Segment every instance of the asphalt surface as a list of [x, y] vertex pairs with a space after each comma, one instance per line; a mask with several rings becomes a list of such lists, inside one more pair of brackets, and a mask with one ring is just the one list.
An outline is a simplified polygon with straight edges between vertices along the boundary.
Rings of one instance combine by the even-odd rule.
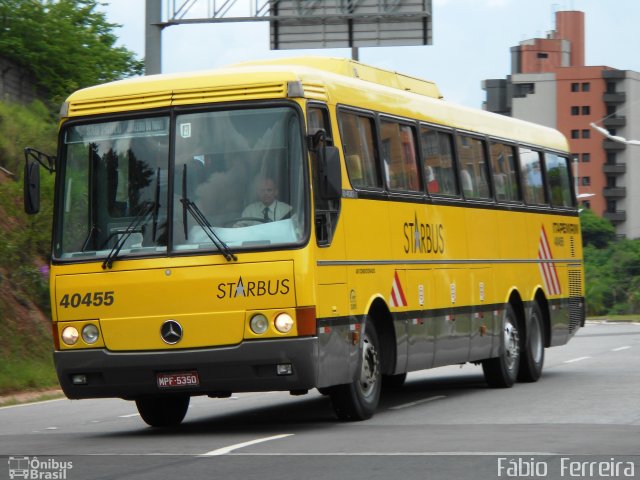
[[512, 389], [490, 389], [485, 384], [480, 366], [448, 367], [410, 374], [403, 389], [384, 393], [378, 413], [366, 422], [342, 423], [335, 419], [329, 399], [314, 391], [300, 398], [285, 393], [237, 394], [228, 399], [193, 398], [186, 419], [178, 429], [152, 429], [142, 422], [133, 403], [117, 399], [71, 401], [66, 399], [0, 408], [0, 479], [9, 477], [83, 479], [280, 479], [388, 479], [599, 478], [640, 478], [640, 324], [589, 324], [567, 345], [546, 350], [544, 376], [535, 384], [518, 384]]

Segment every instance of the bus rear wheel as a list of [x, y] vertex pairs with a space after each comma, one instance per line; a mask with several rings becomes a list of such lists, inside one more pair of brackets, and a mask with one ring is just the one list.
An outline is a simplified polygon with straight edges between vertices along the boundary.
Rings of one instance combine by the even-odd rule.
[[516, 380], [518, 375], [520, 360], [520, 337], [517, 318], [511, 305], [508, 304], [504, 315], [501, 338], [500, 354], [498, 357], [484, 360], [482, 364], [485, 379], [490, 387], [497, 388], [507, 388], [512, 387]]
[[174, 397], [156, 397], [136, 399], [136, 406], [143, 420], [149, 425], [153, 427], [173, 427], [179, 425], [185, 417], [189, 406], [190, 400], [190, 396], [176, 396]]
[[380, 349], [378, 337], [373, 322], [366, 320], [362, 348], [362, 360], [358, 378], [349, 384], [330, 387], [330, 396], [334, 410], [339, 419], [349, 421], [365, 420], [372, 417], [379, 403], [382, 382]]
[[535, 302], [532, 307], [528, 325], [525, 343], [521, 357], [518, 376], [518, 380], [524, 382], [534, 382], [538, 380], [542, 373], [544, 358], [544, 333], [542, 319], [542, 312], [537, 302]]

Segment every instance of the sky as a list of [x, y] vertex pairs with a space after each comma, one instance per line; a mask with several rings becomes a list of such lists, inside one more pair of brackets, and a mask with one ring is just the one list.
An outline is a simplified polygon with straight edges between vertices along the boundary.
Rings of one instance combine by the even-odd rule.
[[[579, 10], [585, 12], [586, 48], [586, 64], [610, 66], [617, 69], [640, 71], [640, 0], [433, 0], [433, 45], [406, 47], [375, 47], [359, 49], [359, 61], [368, 64], [436, 82], [441, 92], [447, 100], [479, 109], [486, 96], [480, 85], [484, 79], [506, 77], [510, 72], [510, 48], [527, 39], [542, 37], [555, 28], [554, 12], [558, 10]], [[204, 70], [250, 60], [307, 55], [322, 55], [351, 58], [351, 49], [269, 50], [269, 22], [177, 25], [163, 30], [162, 73]], [[122, 26], [113, 31], [119, 38], [119, 44], [133, 51], [140, 58], [144, 58], [145, 20], [145, 0], [103, 0], [108, 21]], [[253, 0], [237, 0], [238, 14], [246, 15]], [[197, 8], [207, 9], [212, 0], [196, 0], [190, 16], [197, 16]]]

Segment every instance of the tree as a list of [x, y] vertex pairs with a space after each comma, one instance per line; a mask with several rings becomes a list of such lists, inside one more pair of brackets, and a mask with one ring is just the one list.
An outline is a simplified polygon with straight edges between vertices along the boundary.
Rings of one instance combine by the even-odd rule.
[[592, 245], [598, 248], [605, 248], [609, 243], [615, 239], [615, 229], [611, 223], [607, 220], [598, 216], [589, 209], [583, 209], [580, 214], [583, 244], [586, 245]]
[[584, 248], [585, 270], [585, 295], [587, 299], [587, 315], [623, 314], [640, 312], [640, 240], [616, 239], [614, 227], [606, 220], [597, 216], [589, 208], [580, 212]]
[[0, 9], [0, 55], [22, 65], [33, 72], [40, 87], [44, 89], [54, 102], [60, 102], [74, 90], [143, 73], [143, 62], [136, 59], [134, 53], [123, 47], [115, 47], [117, 38], [112, 32], [118, 25], [107, 22], [105, 14], [96, 10], [99, 0], [1, 0]]

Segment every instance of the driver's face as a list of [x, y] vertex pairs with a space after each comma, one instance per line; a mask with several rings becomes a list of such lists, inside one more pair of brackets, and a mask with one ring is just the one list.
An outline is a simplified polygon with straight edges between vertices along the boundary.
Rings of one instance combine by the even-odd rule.
[[263, 204], [267, 206], [274, 202], [277, 197], [278, 191], [273, 181], [269, 179], [264, 179], [266, 180], [261, 181], [258, 194], [260, 199]]

